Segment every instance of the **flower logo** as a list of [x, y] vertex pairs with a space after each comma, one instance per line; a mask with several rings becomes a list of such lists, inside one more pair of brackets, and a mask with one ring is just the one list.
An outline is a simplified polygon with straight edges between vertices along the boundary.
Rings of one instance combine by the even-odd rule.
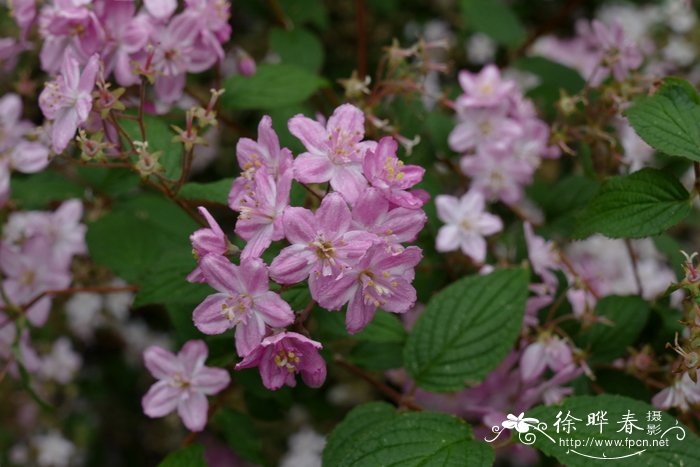
[[507, 415], [507, 420], [502, 422], [502, 426], [507, 429], [515, 429], [519, 433], [527, 433], [531, 426], [536, 426], [539, 422], [539, 420], [534, 418], [524, 418], [524, 411], [517, 416], [510, 414]]

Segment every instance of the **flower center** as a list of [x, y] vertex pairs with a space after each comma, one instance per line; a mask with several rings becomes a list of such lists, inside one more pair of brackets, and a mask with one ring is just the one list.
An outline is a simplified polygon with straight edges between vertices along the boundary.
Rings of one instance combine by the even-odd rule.
[[289, 373], [295, 372], [300, 361], [300, 355], [298, 355], [293, 351], [281, 349], [274, 357], [274, 362], [278, 368], [286, 368]]
[[389, 180], [395, 180], [400, 181], [405, 177], [405, 173], [403, 173], [402, 168], [404, 164], [401, 160], [390, 158], [388, 158], [385, 164], [386, 178]]
[[246, 324], [248, 316], [248, 312], [252, 307], [253, 302], [251, 296], [245, 294], [234, 296], [229, 296], [221, 305], [221, 311], [224, 317], [234, 326], [240, 324], [238, 323]]
[[23, 273], [21, 277], [20, 282], [24, 285], [28, 286], [32, 285], [35, 281], [36, 277], [36, 273], [32, 270], [28, 270]]
[[174, 387], [177, 388], [184, 389], [188, 388], [191, 384], [189, 380], [179, 373], [176, 373], [172, 376], [170, 384]]
[[333, 258], [334, 254], [334, 247], [332, 242], [323, 239], [319, 239], [311, 243], [311, 246], [314, 246], [316, 249], [316, 254], [319, 259], [324, 260]]

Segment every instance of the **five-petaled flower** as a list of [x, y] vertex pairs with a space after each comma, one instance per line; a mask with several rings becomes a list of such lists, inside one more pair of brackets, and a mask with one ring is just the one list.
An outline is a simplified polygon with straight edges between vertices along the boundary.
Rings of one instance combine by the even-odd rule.
[[296, 373], [301, 374], [303, 381], [310, 387], [318, 387], [322, 385], [326, 376], [326, 363], [317, 350], [323, 348], [320, 343], [293, 332], [284, 332], [267, 337], [240, 362], [236, 366], [236, 370], [258, 366], [263, 383], [269, 390], [276, 390], [285, 385], [293, 387], [296, 385]]
[[151, 418], [162, 417], [176, 410], [186, 427], [192, 431], [202, 431], [207, 423], [208, 402], [206, 396], [217, 394], [230, 384], [230, 376], [226, 370], [204, 366], [208, 353], [207, 345], [202, 340], [190, 340], [185, 344], [177, 355], [160, 347], [151, 346], [144, 353], [144, 363], [153, 376], [159, 380], [151, 387], [142, 400], [143, 412]]
[[294, 315], [290, 306], [277, 294], [269, 290], [268, 272], [264, 263], [258, 258], [254, 258], [242, 260], [240, 266], [235, 265], [223, 256], [207, 255], [199, 262], [202, 272], [207, 282], [219, 292], [209, 296], [193, 311], [194, 325], [205, 334], [220, 334], [231, 328], [236, 327], [235, 337], [237, 353], [241, 356], [245, 356], [261, 341], [266, 331], [266, 325], [272, 327], [283, 327], [291, 324], [294, 320]]

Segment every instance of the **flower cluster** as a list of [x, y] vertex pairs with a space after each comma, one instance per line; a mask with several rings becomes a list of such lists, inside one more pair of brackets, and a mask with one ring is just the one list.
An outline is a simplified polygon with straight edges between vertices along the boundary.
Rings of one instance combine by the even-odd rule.
[[[239, 264], [233, 264], [228, 257], [237, 252], [213, 217], [204, 208], [199, 209], [210, 226], [194, 233], [191, 238], [198, 265], [189, 277], [189, 281], [206, 282], [217, 290], [193, 311], [195, 326], [205, 334], [219, 334], [235, 327], [236, 350], [243, 359], [236, 368], [259, 367], [265, 385], [271, 389], [295, 384], [294, 373], [300, 373], [308, 385], [318, 387], [325, 379], [325, 363], [318, 353], [321, 344], [284, 328], [302, 320], [270, 285], [270, 279], [286, 288], [307, 282], [312, 300], [328, 310], [339, 310], [347, 304], [346, 325], [350, 333], [358, 332], [369, 323], [378, 308], [395, 313], [405, 313], [416, 302], [416, 293], [411, 284], [415, 267], [422, 257], [419, 247], [403, 245], [414, 240], [428, 219], [422, 209], [427, 194], [411, 188], [423, 178], [423, 168], [404, 164], [397, 156], [397, 144], [390, 136], [375, 142], [364, 139], [364, 115], [357, 107], [347, 104], [337, 108], [326, 124], [298, 115], [289, 120], [289, 129], [304, 145], [307, 151], [294, 158], [289, 149], [281, 148], [268, 116], [260, 121], [257, 141], [243, 138], [238, 142], [237, 155], [242, 172], [234, 181], [229, 197], [229, 207], [238, 213], [235, 233], [247, 242], [241, 251]], [[290, 205], [290, 192], [293, 179], [305, 186], [320, 203], [315, 211]], [[267, 265], [261, 257], [275, 240], [289, 243]], [[326, 183], [329, 188], [326, 193], [308, 185]]]
[[628, 76], [629, 72], [640, 67], [643, 61], [643, 55], [637, 43], [625, 31], [622, 25], [616, 20], [612, 21], [607, 24], [599, 20], [587, 21], [581, 20], [576, 23], [577, 36], [570, 39], [561, 39], [547, 36], [538, 40], [532, 49], [535, 53], [564, 64], [578, 70], [584, 78], [593, 86], [598, 86], [611, 75], [615, 80], [622, 81]]
[[87, 2], [69, 0], [52, 2], [43, 6], [37, 17], [28, 13], [18, 22], [25, 32], [36, 21], [43, 42], [40, 54], [42, 68], [51, 75], [59, 72], [65, 62], [64, 57], [74, 55], [81, 65], [87, 65], [92, 54], [100, 53], [104, 67], [104, 77], [114, 74], [117, 83], [123, 86], [137, 84], [140, 78], [135, 71], [154, 79], [157, 96], [163, 102], [172, 103], [182, 95], [187, 72], [203, 72], [224, 58], [222, 45], [230, 38], [231, 28], [228, 22], [230, 15], [230, 3], [224, 0], [187, 0], [181, 12], [175, 13], [178, 6], [176, 0], [149, 0], [137, 11], [135, 3], [131, 1], [107, 0]]
[[0, 358], [13, 363], [12, 345], [20, 338], [23, 366], [32, 371], [39, 369], [40, 363], [29, 346], [29, 332], [18, 320], [25, 319], [34, 326], [41, 327], [47, 322], [52, 302], [50, 291], [65, 289], [72, 282], [71, 263], [74, 256], [86, 253], [85, 227], [81, 222], [83, 207], [79, 200], [65, 201], [55, 212], [28, 211], [12, 213], [3, 228], [0, 243], [0, 310]]
[[516, 205], [524, 199], [523, 187], [531, 183], [533, 175], [543, 158], [556, 158], [560, 153], [549, 145], [549, 126], [538, 118], [532, 102], [524, 97], [514, 81], [502, 78], [497, 68], [489, 64], [477, 74], [462, 70], [459, 75], [459, 81], [464, 93], [457, 98], [455, 106], [459, 122], [449, 135], [448, 142], [451, 149], [462, 155], [460, 166], [464, 174], [470, 177], [472, 189], [480, 192], [489, 201], [499, 200], [510, 205]]

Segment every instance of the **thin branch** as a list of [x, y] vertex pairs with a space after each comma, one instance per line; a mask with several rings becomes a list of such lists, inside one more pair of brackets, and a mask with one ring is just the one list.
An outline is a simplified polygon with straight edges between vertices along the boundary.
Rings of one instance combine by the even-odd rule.
[[95, 286], [75, 287], [63, 289], [49, 290], [40, 293], [27, 303], [22, 305], [17, 306], [1, 307], [0, 311], [6, 311], [13, 308], [18, 309], [19, 312], [9, 317], [0, 323], [0, 329], [12, 322], [25, 313], [34, 305], [44, 297], [58, 295], [68, 295], [81, 292], [106, 293], [110, 293], [130, 291], [137, 291], [140, 287], [136, 285], [128, 285], [126, 286]]
[[361, 378], [369, 383], [393, 401], [399, 406], [405, 407], [415, 411], [423, 411], [422, 407], [414, 402], [411, 397], [407, 397], [384, 383], [376, 379], [357, 366], [347, 361], [341, 356], [337, 355], [335, 358], [335, 363], [347, 370], [351, 373]]
[[301, 186], [320, 201], [322, 200], [322, 197], [311, 188], [307, 185], [304, 183], [299, 182]]
[[633, 272], [639, 295], [644, 296], [642, 282], [639, 273], [638, 267], [637, 256], [633, 249], [630, 239], [625, 239], [625, 244], [631, 261]]

